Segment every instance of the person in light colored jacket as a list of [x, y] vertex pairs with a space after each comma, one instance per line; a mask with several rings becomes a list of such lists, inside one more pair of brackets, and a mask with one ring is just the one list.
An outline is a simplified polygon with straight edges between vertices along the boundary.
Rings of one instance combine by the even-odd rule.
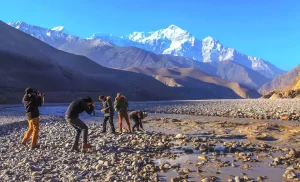
[[123, 117], [126, 121], [127, 128], [130, 133], [132, 132], [131, 129], [128, 114], [127, 115], [128, 107], [128, 103], [124, 95], [118, 93], [116, 99], [115, 97], [114, 107], [117, 112], [118, 110], [118, 118], [119, 132], [122, 133], [123, 131], [122, 127], [122, 123]]

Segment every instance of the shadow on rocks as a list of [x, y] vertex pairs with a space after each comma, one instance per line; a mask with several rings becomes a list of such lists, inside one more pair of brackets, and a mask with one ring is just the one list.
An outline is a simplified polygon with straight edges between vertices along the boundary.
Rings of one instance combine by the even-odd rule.
[[[9, 135], [14, 132], [18, 132], [24, 129], [27, 130], [28, 126], [28, 121], [26, 120], [22, 120], [24, 121], [20, 121], [11, 123], [7, 123], [0, 126], [0, 137], [7, 135]], [[40, 124], [45, 123], [58, 122], [55, 120], [47, 119], [43, 119], [43, 117], [40, 121]]]

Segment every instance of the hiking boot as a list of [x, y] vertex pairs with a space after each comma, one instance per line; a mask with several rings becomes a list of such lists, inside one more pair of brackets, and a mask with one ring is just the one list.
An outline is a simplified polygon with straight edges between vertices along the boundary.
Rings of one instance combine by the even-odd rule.
[[31, 146], [30, 149], [32, 150], [41, 148], [40, 147], [40, 145], [38, 144], [34, 146]]
[[93, 147], [92, 145], [87, 143], [83, 143], [82, 148], [84, 149], [82, 150], [94, 148]]
[[22, 142], [21, 143], [23, 146], [27, 146], [27, 143], [26, 142]]

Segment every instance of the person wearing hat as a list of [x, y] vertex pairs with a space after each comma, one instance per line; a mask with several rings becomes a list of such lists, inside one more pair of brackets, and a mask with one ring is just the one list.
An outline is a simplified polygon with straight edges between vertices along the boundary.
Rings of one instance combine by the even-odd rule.
[[123, 121], [123, 117], [126, 121], [127, 128], [130, 133], [132, 132], [131, 129], [128, 114], [127, 115], [128, 107], [128, 103], [124, 95], [118, 93], [116, 99], [115, 97], [114, 108], [117, 112], [118, 110], [118, 118], [119, 132], [121, 133], [123, 132], [122, 119]]
[[108, 96], [105, 98], [102, 94], [100, 97], [99, 95], [99, 99], [102, 103], [103, 105], [103, 109], [102, 107], [101, 112], [103, 112], [104, 113], [103, 128], [101, 132], [103, 133], [107, 133], [106, 132], [107, 121], [109, 121], [110, 126], [111, 130], [111, 133], [115, 133], [115, 129], [113, 121], [114, 111], [112, 103], [111, 98], [112, 97]]
[[32, 134], [32, 139], [30, 147], [32, 149], [38, 148], [41, 146], [37, 144], [39, 131], [39, 117], [40, 113], [39, 112], [39, 108], [42, 104], [42, 99], [43, 101], [42, 94], [40, 93], [35, 93], [33, 89], [29, 87], [25, 89], [25, 94], [22, 100], [23, 103], [26, 111], [26, 115], [28, 120], [28, 124], [29, 124], [28, 130], [25, 134], [22, 140], [22, 144], [25, 145], [26, 145], [28, 141]]
[[142, 111], [136, 110], [137, 111], [133, 111], [129, 113], [129, 115], [130, 119], [134, 121], [134, 126], [133, 124], [132, 131], [136, 130], [134, 129], [137, 128], [137, 131], [141, 131], [139, 129], [140, 126], [143, 131], [144, 129], [142, 123], [142, 118], [143, 120], [146, 116], [147, 118], [147, 113]]
[[93, 147], [91, 145], [87, 143], [88, 137], [88, 126], [80, 119], [79, 118], [79, 114], [85, 112], [89, 114], [93, 112], [95, 105], [95, 104], [92, 99], [88, 96], [87, 97], [74, 100], [69, 106], [66, 112], [65, 113], [65, 118], [68, 123], [72, 126], [73, 126], [76, 131], [75, 139], [71, 151], [74, 151], [79, 152], [79, 140], [81, 133], [82, 129], [83, 131], [83, 138], [82, 149], [85, 151]]

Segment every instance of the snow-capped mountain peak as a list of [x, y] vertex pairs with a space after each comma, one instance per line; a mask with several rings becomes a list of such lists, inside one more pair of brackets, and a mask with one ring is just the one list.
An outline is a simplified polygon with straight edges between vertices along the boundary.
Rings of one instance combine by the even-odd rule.
[[188, 41], [190, 39], [194, 38], [191, 34], [175, 25], [170, 25], [170, 26], [164, 29], [162, 29], [151, 34], [153, 35], [149, 36], [149, 39], [168, 39], [174, 41]]
[[63, 26], [58, 26], [51, 29], [41, 27], [33, 25], [31, 25], [21, 21], [17, 21], [15, 22], [11, 22], [7, 24], [30, 35], [42, 41], [47, 43], [52, 46], [55, 47], [60, 48], [58, 47], [65, 45], [63, 44], [78, 42], [85, 43], [88, 45], [98, 46], [105, 45], [112, 45], [111, 43], [105, 42], [99, 39], [95, 40], [91, 40], [85, 39], [69, 34], [68, 33]]
[[113, 35], [101, 32], [97, 32], [95, 33], [89, 38], [87, 39], [100, 39], [104, 37], [112, 37]]
[[52, 30], [54, 31], [65, 32], [65, 28], [62, 26], [58, 26], [51, 29]]
[[134, 32], [132, 33], [127, 36], [124, 37], [126, 37], [130, 40], [137, 42], [139, 42], [143, 40], [146, 36], [144, 32]]
[[175, 29], [173, 30], [178, 29], [183, 30], [181, 28], [173, 24], [172, 24], [166, 29]]
[[7, 24], [18, 29], [26, 29], [34, 27], [33, 25], [30, 25], [22, 21], [17, 21], [13, 22], [10, 22]]
[[232, 48], [224, 46], [218, 41], [209, 36], [201, 40], [197, 38], [187, 31], [175, 25], [171, 25], [166, 28], [151, 32], [134, 32], [126, 36], [119, 37], [102, 33], [96, 33], [90, 38], [81, 38], [66, 33], [64, 27], [60, 26], [50, 29], [49, 29], [27, 24], [21, 21], [9, 23], [8, 24], [43, 41], [55, 47], [63, 47], [64, 44], [81, 43], [90, 46], [112, 45], [123, 46], [132, 46], [141, 48], [159, 54], [168, 54], [176, 56], [182, 56], [202, 62], [210, 62], [233, 61], [258, 72], [270, 78], [272, 78], [284, 72], [268, 62], [256, 57], [245, 55]]
[[208, 36], [203, 39], [201, 40], [204, 42], [211, 42], [215, 40], [210, 36]]

